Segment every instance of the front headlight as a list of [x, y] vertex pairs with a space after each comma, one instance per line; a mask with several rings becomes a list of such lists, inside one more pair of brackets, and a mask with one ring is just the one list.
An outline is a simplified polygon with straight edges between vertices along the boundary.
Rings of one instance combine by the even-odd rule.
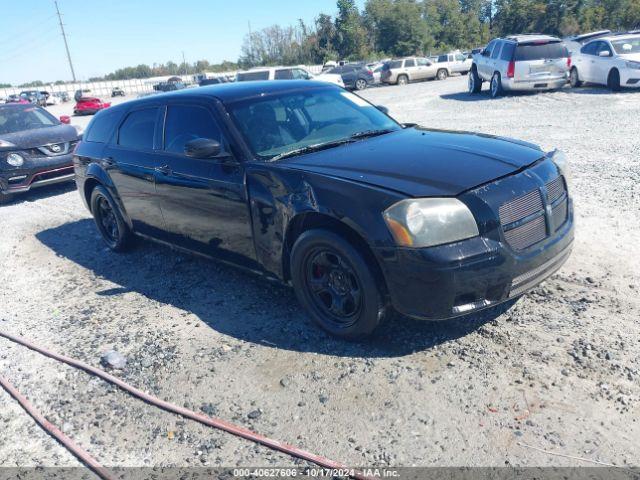
[[550, 154], [551, 160], [555, 163], [558, 168], [560, 172], [564, 177], [567, 184], [571, 183], [572, 177], [572, 173], [566, 156], [561, 150], [556, 150]]
[[20, 155], [16, 153], [11, 153], [7, 155], [6, 162], [10, 165], [15, 167], [19, 167], [23, 165], [24, 163], [24, 158]]
[[386, 210], [383, 215], [388, 227], [396, 242], [400, 246], [417, 248], [434, 246], [458, 241], [479, 235], [477, 224], [471, 212], [464, 203], [454, 198], [426, 198], [422, 199], [409, 199], [398, 202]]
[[640, 69], [640, 62], [631, 61], [627, 61], [626, 63], [626, 67], [630, 69]]

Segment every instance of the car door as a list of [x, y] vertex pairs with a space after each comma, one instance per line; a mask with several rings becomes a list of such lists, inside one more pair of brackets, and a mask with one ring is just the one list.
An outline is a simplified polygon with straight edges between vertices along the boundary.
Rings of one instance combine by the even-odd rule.
[[231, 152], [222, 130], [213, 105], [203, 105], [199, 103], [176, 102], [168, 102], [165, 114], [163, 148], [161, 154], [163, 173], [157, 177], [156, 188], [170, 241], [180, 246], [247, 266], [254, 267], [255, 254], [248, 208], [243, 165], [229, 153], [215, 158], [195, 158], [185, 155], [185, 146], [188, 141], [200, 138], [212, 139], [220, 142], [223, 151]]
[[581, 81], [594, 82], [595, 59], [596, 61], [595, 52], [599, 42], [597, 41], [587, 43], [581, 48], [580, 53], [574, 60], [575, 61], [575, 65], [578, 70], [579, 77]]
[[437, 69], [435, 65], [432, 62], [425, 58], [417, 58], [416, 60], [420, 73], [420, 77], [423, 79], [430, 79], [435, 78]]
[[126, 214], [132, 222], [133, 229], [140, 233], [160, 238], [163, 236], [164, 223], [155, 189], [155, 177], [163, 162], [157, 152], [160, 142], [160, 121], [161, 109], [159, 105], [139, 106], [128, 112], [119, 124], [115, 138], [105, 148], [102, 153], [102, 163], [111, 178]]
[[[608, 83], [608, 79], [609, 73], [615, 62], [612, 49], [607, 41], [599, 41], [597, 44], [595, 54], [593, 60], [591, 73], [593, 80], [593, 82], [605, 85]], [[600, 56], [604, 54], [606, 56]]]
[[409, 77], [410, 80], [420, 80], [424, 77], [420, 77], [423, 72], [418, 68], [415, 58], [409, 58], [404, 61], [404, 68]]
[[493, 74], [493, 60], [491, 59], [491, 55], [495, 46], [498, 44], [498, 40], [492, 40], [485, 48], [481, 53], [480, 60], [477, 65], [477, 69], [480, 76], [482, 78], [485, 80], [489, 80]]

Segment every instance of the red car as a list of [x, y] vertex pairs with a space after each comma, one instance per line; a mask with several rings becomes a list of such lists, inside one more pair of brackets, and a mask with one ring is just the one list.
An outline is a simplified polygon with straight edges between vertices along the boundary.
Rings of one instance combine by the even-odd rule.
[[93, 115], [98, 111], [108, 107], [112, 104], [104, 102], [102, 100], [96, 97], [82, 97], [78, 99], [73, 111], [74, 115]]

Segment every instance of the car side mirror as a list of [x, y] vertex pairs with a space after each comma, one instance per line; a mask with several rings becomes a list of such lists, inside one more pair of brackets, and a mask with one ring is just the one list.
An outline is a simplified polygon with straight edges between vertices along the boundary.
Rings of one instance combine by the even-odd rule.
[[376, 105], [376, 108], [380, 111], [387, 115], [389, 115], [389, 110], [386, 106], [380, 105]]
[[63, 115], [59, 117], [59, 121], [63, 124], [70, 124], [71, 119], [70, 117], [66, 115]]
[[189, 157], [203, 159], [218, 157], [225, 157], [229, 155], [222, 150], [221, 144], [217, 140], [204, 138], [200, 138], [191, 140], [186, 143], [184, 149], [185, 155]]
[[611, 56], [611, 53], [607, 50], [602, 50], [604, 51], [600, 51], [598, 55], [600, 56], [598, 57], [607, 57]]

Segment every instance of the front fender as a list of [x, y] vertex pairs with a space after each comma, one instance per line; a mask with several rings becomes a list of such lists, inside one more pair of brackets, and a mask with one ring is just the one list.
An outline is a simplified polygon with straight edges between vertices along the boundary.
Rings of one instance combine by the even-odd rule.
[[394, 242], [383, 219], [382, 212], [391, 205], [405, 197], [400, 194], [368, 185], [295, 169], [268, 164], [254, 165], [247, 169], [247, 184], [257, 259], [265, 269], [283, 279], [285, 278], [283, 257], [287, 252], [286, 243], [289, 226], [298, 216], [310, 213], [318, 213], [340, 222], [354, 231], [373, 249], [385, 246], [393, 246]]

